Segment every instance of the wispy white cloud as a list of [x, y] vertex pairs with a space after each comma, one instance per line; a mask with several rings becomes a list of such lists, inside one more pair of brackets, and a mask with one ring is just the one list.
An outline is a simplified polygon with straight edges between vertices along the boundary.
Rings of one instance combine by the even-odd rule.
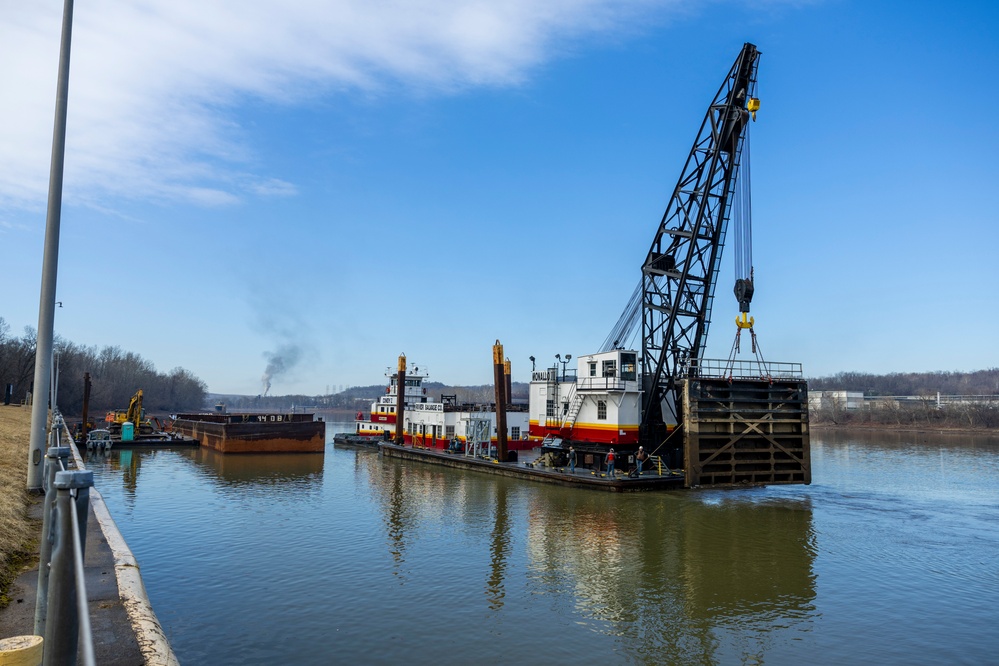
[[[318, 95], [355, 91], [376, 92], [395, 85], [417, 92], [453, 92], [471, 86], [515, 85], [571, 41], [636, 29], [651, 15], [686, 4], [685, 0], [353, 0], [328, 1], [218, 0], [203, 3], [186, 0], [90, 0], [76, 5], [72, 52], [66, 196], [96, 203], [111, 197], [194, 201], [207, 205], [223, 205], [246, 196], [284, 196], [295, 193], [294, 185], [277, 180], [254, 164], [252, 135], [239, 122], [239, 106], [248, 101], [295, 105]], [[62, 3], [56, 0], [5, 3], [0, 28], [0, 82], [6, 101], [0, 109], [0, 204], [18, 207], [41, 206], [47, 189]]]

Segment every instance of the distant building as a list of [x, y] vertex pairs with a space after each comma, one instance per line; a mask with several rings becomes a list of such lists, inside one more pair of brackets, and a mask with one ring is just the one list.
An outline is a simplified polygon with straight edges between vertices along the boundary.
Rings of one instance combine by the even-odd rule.
[[825, 391], [809, 391], [809, 408], [815, 410], [832, 408], [837, 407], [849, 410], [861, 409], [864, 404], [864, 397], [863, 392], [859, 391], [833, 390]]
[[809, 408], [815, 410], [837, 408], [849, 410], [861, 409], [866, 406], [870, 408], [898, 407], [908, 405], [932, 406], [938, 409], [948, 406], [971, 405], [999, 405], [999, 395], [943, 395], [938, 393], [934, 396], [864, 396], [861, 391], [828, 390], [826, 391], [809, 391]]

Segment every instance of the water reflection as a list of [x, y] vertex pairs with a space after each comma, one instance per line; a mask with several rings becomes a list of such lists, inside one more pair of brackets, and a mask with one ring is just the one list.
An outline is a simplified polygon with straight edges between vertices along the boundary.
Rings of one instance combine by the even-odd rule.
[[[89, 469], [98, 470], [105, 467], [119, 477], [123, 492], [123, 498], [129, 508], [133, 508], [141, 488], [140, 473], [144, 464], [149, 464], [158, 457], [164, 457], [165, 463], [159, 470], [180, 479], [201, 478], [211, 486], [232, 488], [251, 493], [263, 492], [274, 499], [288, 499], [321, 489], [323, 481], [324, 454], [271, 455], [267, 454], [241, 455], [223, 455], [207, 448], [162, 447], [154, 449], [113, 449], [109, 454], [89, 452], [85, 461]], [[104, 479], [102, 491], [108, 490], [106, 476], [98, 472], [98, 477]]]
[[999, 602], [997, 500], [999, 449], [989, 438], [952, 444], [909, 436], [857, 438], [841, 432], [813, 437], [813, 485], [805, 487], [619, 495], [550, 486], [381, 457], [375, 452], [327, 449], [326, 458], [227, 456], [187, 449], [114, 451], [107, 462], [95, 458], [99, 488], [143, 567], [143, 579], [182, 663], [470, 663], [486, 659], [504, 663], [811, 663], [850, 663], [860, 653], [870, 663], [944, 663], [959, 651], [969, 663], [987, 663], [996, 650], [991, 609]]
[[272, 454], [222, 454], [206, 447], [191, 449], [190, 458], [197, 463], [198, 467], [220, 483], [231, 486], [265, 486], [280, 490], [286, 488], [300, 488], [304, 485], [321, 485], [325, 455], [320, 453]]
[[895, 449], [901, 448], [910, 451], [915, 447], [935, 450], [940, 449], [962, 449], [967, 451], [991, 454], [999, 453], [999, 435], [992, 433], [977, 433], [918, 431], [865, 430], [831, 429], [818, 431], [817, 438], [819, 442], [834, 446], [846, 444], [858, 444], [868, 448]]
[[442, 521], [458, 520], [482, 541], [474, 550], [488, 552], [489, 562], [484, 587], [487, 608], [494, 613], [505, 608], [511, 558], [518, 540], [524, 543], [529, 594], [544, 599], [596, 632], [612, 636], [632, 658], [642, 663], [715, 663], [726, 660], [735, 635], [740, 645], [738, 660], [762, 658], [775, 641], [790, 641], [808, 631], [815, 614], [815, 544], [811, 501], [803, 498], [773, 498], [753, 491], [620, 495], [543, 486], [494, 477], [358, 454], [354, 466], [367, 478], [381, 505], [387, 543], [398, 575], [405, 577], [408, 546], [435, 533]]
[[640, 661], [718, 662], [718, 632], [739, 632], [752, 636], [744, 651], [762, 656], [775, 626], [786, 628], [810, 620], [814, 613], [815, 575], [813, 570], [815, 551], [811, 504], [808, 500], [761, 502], [740, 493], [688, 493], [683, 496], [627, 497], [612, 507], [605, 497], [584, 493], [562, 496], [560, 502], [538, 501], [531, 507], [530, 548], [533, 579], [539, 593], [572, 596], [579, 612], [594, 621], [594, 628], [616, 634], [627, 651]]
[[508, 514], [507, 484], [498, 484], [494, 505], [494, 514], [493, 527], [490, 540], [490, 574], [486, 584], [486, 594], [489, 604], [489, 609], [494, 611], [502, 609], [505, 595], [504, 580], [507, 559], [510, 548], [510, 522]]
[[[484, 590], [488, 609], [497, 611], [503, 608], [505, 596], [504, 582], [512, 545], [511, 533], [513, 522], [509, 514], [508, 486], [504, 483], [490, 484], [490, 477], [464, 474], [429, 465], [409, 463], [359, 451], [355, 459], [355, 471], [368, 480], [382, 510], [387, 545], [394, 567], [394, 574], [405, 580], [407, 570], [405, 566], [409, 541], [419, 540], [431, 525], [449, 524], [456, 519], [472, 530], [482, 529], [487, 518], [489, 529], [488, 543], [489, 565]], [[451, 564], [445, 561], [441, 565], [446, 568]]]
[[140, 465], [140, 455], [133, 456], [133, 450], [120, 448], [106, 451], [86, 450], [84, 463], [87, 469], [92, 470], [107, 466], [115, 472], [121, 474], [121, 480], [124, 490], [124, 497], [129, 509], [134, 507]]
[[403, 482], [402, 468], [397, 466], [391, 470], [391, 482], [388, 492], [385, 520], [387, 528], [389, 550], [395, 565], [394, 574], [399, 575], [401, 566], [405, 560], [406, 540], [405, 536], [406, 526], [413, 521], [415, 517], [409, 509], [405, 500], [406, 492]]

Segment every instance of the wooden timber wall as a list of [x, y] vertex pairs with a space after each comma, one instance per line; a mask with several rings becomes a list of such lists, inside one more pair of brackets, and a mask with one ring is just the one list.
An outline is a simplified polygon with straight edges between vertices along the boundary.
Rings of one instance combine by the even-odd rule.
[[811, 483], [807, 382], [794, 379], [733, 379], [697, 378], [684, 381], [684, 454], [687, 487], [787, 484], [807, 484]]

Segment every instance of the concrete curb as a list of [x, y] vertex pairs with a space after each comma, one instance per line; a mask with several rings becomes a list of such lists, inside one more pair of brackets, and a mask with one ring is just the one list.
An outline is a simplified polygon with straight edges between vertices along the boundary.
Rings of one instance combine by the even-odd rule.
[[[146, 664], [150, 666], [179, 666], [179, 663], [153, 610], [142, 580], [138, 563], [119, 530], [97, 488], [90, 488], [90, 502], [105, 539], [113, 554], [116, 577], [120, 598], [130, 621], [137, 642]], [[67, 428], [65, 432], [78, 469], [85, 469], [85, 465]]]

